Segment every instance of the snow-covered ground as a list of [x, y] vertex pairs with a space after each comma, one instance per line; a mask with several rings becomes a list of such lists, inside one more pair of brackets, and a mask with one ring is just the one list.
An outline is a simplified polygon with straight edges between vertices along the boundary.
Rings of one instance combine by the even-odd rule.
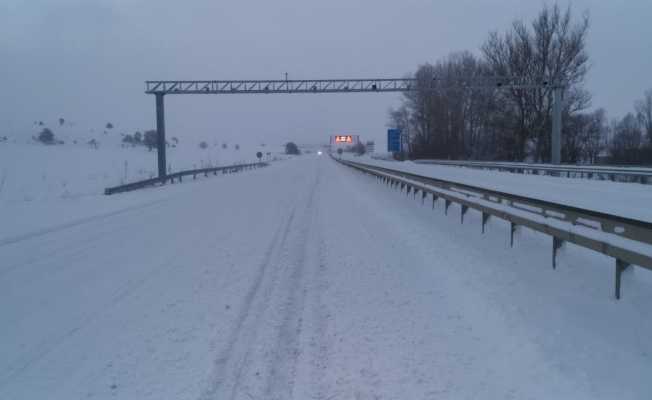
[[358, 162], [389, 168], [490, 189], [559, 203], [641, 220], [652, 222], [652, 188], [648, 185], [617, 182], [521, 174], [429, 164], [421, 164], [408, 161], [401, 162], [375, 159], [366, 156], [360, 157], [344, 154], [343, 158]]
[[440, 205], [434, 210], [323, 156], [306, 155], [253, 171], [109, 197], [86, 195], [83, 216], [70, 207], [64, 217], [42, 214], [22, 236], [0, 242], [0, 399], [9, 399], [338, 399], [469, 399], [473, 398], [558, 399], [649, 399], [652, 395], [652, 309], [652, 283], [646, 270], [625, 272], [622, 301], [612, 299], [613, 260], [572, 246], [563, 247], [556, 272], [550, 268], [550, 238], [525, 230], [518, 233], [515, 249], [509, 249], [508, 224], [491, 219], [486, 235], [479, 233], [480, 216], [470, 212], [463, 226], [454, 212], [445, 217]]
[[[120, 136], [114, 133], [97, 137], [104, 140], [97, 149], [89, 147], [86, 142], [74, 144], [68, 135], [63, 145], [44, 145], [28, 139], [0, 142], [0, 239], [27, 233], [39, 228], [38, 224], [45, 220], [57, 224], [67, 222], [68, 216], [82, 218], [101, 212], [110, 212], [123, 206], [124, 198], [106, 200], [103, 194], [106, 187], [153, 177], [157, 174], [156, 150], [149, 152], [145, 146], [122, 147]], [[221, 143], [211, 143], [207, 149], [200, 149], [196, 143], [182, 143], [167, 149], [167, 161], [171, 171], [257, 161], [256, 154], [260, 150], [266, 160], [286, 158], [281, 154], [282, 146], [266, 146], [242, 145], [237, 151], [232, 143], [222, 150]]]

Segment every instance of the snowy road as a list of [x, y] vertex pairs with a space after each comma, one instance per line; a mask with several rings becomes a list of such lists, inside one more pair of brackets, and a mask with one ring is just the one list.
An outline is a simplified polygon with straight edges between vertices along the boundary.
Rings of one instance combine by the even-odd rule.
[[0, 399], [279, 399], [357, 400], [376, 399], [547, 399], [646, 399], [652, 397], [652, 310], [652, 282], [647, 271], [629, 271], [624, 279], [625, 297], [618, 303], [611, 298], [613, 268], [611, 259], [569, 246], [562, 251], [557, 272], [550, 269], [549, 238], [520, 231], [515, 249], [509, 249], [507, 224], [491, 220], [487, 235], [480, 235], [479, 215], [469, 214], [468, 223], [459, 226], [458, 215], [427, 207], [327, 158], [306, 156], [247, 173], [178, 185], [170, 191], [152, 190], [129, 195], [129, 209], [95, 218], [86, 216], [77, 222], [0, 242]]

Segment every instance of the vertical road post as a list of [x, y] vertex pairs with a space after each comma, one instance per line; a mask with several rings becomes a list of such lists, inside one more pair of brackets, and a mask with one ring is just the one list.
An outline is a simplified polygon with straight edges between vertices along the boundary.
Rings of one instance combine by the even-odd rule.
[[560, 86], [553, 87], [552, 127], [551, 150], [551, 163], [555, 165], [559, 165], [561, 161], [561, 140], [562, 118], [562, 91], [564, 89]]
[[158, 170], [158, 177], [164, 180], [167, 175], [166, 168], [166, 151], [165, 128], [164, 105], [164, 93], [155, 93], [156, 101], [156, 120], [157, 142]]

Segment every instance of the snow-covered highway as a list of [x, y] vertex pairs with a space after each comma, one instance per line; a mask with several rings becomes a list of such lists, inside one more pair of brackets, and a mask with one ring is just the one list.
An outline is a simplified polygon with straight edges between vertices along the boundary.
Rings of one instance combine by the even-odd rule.
[[470, 213], [466, 225], [460, 225], [458, 214], [433, 210], [325, 157], [306, 155], [255, 171], [101, 199], [100, 211], [57, 220], [57, 227], [30, 225], [30, 231], [15, 237], [0, 237], [0, 399], [271, 399], [365, 400], [370, 399], [646, 399], [652, 397], [652, 280], [646, 270], [627, 271], [627, 295], [618, 303], [611, 297], [613, 260], [569, 245], [562, 251], [557, 271], [551, 271], [549, 238], [526, 231], [520, 232], [514, 250], [509, 247], [508, 224], [492, 219], [484, 236], [479, 232], [480, 216]]

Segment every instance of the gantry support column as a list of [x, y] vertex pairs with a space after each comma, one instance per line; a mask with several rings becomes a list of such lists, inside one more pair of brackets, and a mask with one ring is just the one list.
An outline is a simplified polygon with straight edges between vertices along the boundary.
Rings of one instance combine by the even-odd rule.
[[166, 167], [166, 151], [165, 128], [164, 105], [164, 93], [155, 93], [156, 103], [156, 120], [157, 142], [158, 168], [158, 174], [159, 178], [163, 179], [167, 176]]
[[562, 119], [562, 95], [563, 87], [555, 87], [553, 90], [552, 124], [551, 153], [551, 163], [555, 165], [559, 165], [561, 161], [561, 141]]

